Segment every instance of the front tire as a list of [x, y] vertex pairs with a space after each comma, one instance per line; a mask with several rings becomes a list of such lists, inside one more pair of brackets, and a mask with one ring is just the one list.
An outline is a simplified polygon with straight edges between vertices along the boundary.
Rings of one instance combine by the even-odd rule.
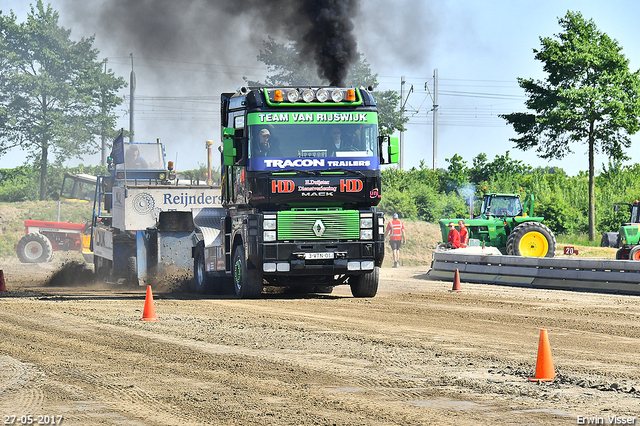
[[374, 297], [377, 293], [379, 278], [379, 267], [374, 267], [374, 270], [362, 275], [351, 276], [349, 279], [352, 295], [357, 298], [367, 298]]
[[41, 233], [29, 233], [20, 239], [17, 245], [17, 256], [22, 263], [43, 263], [50, 262], [53, 258], [53, 248], [49, 239]]
[[262, 272], [255, 269], [248, 270], [244, 246], [238, 245], [234, 250], [233, 259], [233, 283], [236, 296], [241, 299], [248, 299], [259, 298], [262, 292], [263, 286], [263, 279]]
[[508, 255], [528, 257], [554, 257], [556, 248], [556, 241], [552, 231], [545, 225], [541, 223], [532, 221], [522, 223], [514, 228], [513, 232], [510, 233], [507, 240], [506, 251]]
[[629, 252], [629, 260], [638, 261], [640, 261], [640, 246], [634, 246]]

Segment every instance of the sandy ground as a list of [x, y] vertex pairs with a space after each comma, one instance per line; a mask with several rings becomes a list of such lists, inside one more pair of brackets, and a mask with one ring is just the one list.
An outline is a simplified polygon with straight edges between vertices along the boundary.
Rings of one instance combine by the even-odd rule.
[[[337, 287], [331, 295], [265, 294], [261, 300], [236, 300], [230, 297], [196, 296], [169, 286], [154, 288], [154, 305], [159, 322], [141, 322], [145, 289], [72, 284], [58, 281], [55, 287], [44, 283], [60, 266], [60, 259], [45, 265], [22, 265], [15, 259], [0, 259], [8, 290], [0, 296], [0, 409], [3, 424], [26, 424], [31, 414], [35, 423], [71, 425], [421, 425], [433, 424], [456, 425], [510, 424], [527, 425], [588, 424], [587, 420], [640, 420], [640, 308], [639, 297], [540, 290], [462, 283], [463, 292], [451, 293], [452, 283], [427, 281], [427, 267], [382, 268], [379, 295], [371, 299], [354, 299], [347, 287]], [[539, 332], [547, 328], [557, 379], [549, 383], [529, 382], [535, 371]]]

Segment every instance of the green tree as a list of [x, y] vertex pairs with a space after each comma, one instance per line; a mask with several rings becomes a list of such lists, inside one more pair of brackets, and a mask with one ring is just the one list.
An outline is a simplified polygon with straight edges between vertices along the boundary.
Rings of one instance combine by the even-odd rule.
[[448, 183], [447, 188], [448, 191], [457, 190], [461, 188], [469, 185], [468, 178], [468, 170], [466, 163], [460, 155], [454, 153], [454, 156], [450, 158], [446, 158], [445, 161], [449, 163], [447, 170], [448, 171], [447, 178]]
[[8, 15], [0, 15], [0, 59], [0, 92], [4, 94], [0, 98], [0, 154], [11, 148], [19, 146], [28, 153], [28, 158], [38, 165], [40, 176], [40, 200], [47, 199], [47, 169], [50, 153], [59, 158], [80, 158], [86, 154], [96, 153], [99, 147], [95, 136], [102, 134], [112, 135], [115, 118], [113, 111], [123, 100], [114, 94], [125, 85], [124, 79], [115, 77], [111, 70], [103, 70], [104, 62], [97, 61], [98, 51], [93, 48], [94, 37], [82, 38], [77, 42], [70, 39], [70, 31], [58, 25], [59, 15], [50, 5], [46, 6], [39, 0], [28, 14], [26, 22], [18, 24], [16, 15], [12, 12]]
[[531, 171], [531, 167], [525, 164], [521, 161], [510, 158], [510, 152], [506, 151], [505, 155], [497, 155], [492, 162], [488, 162], [486, 154], [482, 153], [478, 154], [473, 160], [473, 167], [469, 169], [469, 177], [471, 181], [477, 183], [490, 180], [493, 177], [500, 175], [520, 175], [525, 174]]
[[[327, 81], [320, 78], [317, 73], [314, 62], [304, 61], [300, 55], [297, 43], [282, 44], [277, 42], [271, 36], [263, 42], [263, 47], [256, 58], [266, 65], [269, 73], [264, 82], [253, 80], [243, 77], [248, 86], [303, 86], [326, 85]], [[391, 90], [374, 93], [379, 113], [379, 125], [380, 133], [384, 135], [390, 135], [397, 131], [405, 131], [404, 124], [408, 121], [408, 117], [402, 117], [399, 107], [400, 99], [398, 92]], [[378, 85], [377, 74], [373, 74], [367, 60], [361, 57], [348, 72], [347, 84], [353, 87], [371, 87], [375, 89]]]
[[595, 185], [594, 154], [601, 151], [613, 159], [625, 159], [624, 149], [630, 146], [630, 136], [640, 130], [640, 73], [629, 71], [629, 61], [621, 52], [618, 42], [598, 30], [592, 20], [585, 21], [580, 13], [567, 12], [565, 17], [558, 20], [564, 32], [555, 37], [540, 38], [542, 46], [540, 50], [534, 49], [535, 58], [544, 64], [543, 69], [548, 75], [546, 80], [517, 79], [529, 98], [524, 104], [535, 113], [515, 113], [502, 115], [521, 137], [511, 139], [518, 148], [524, 150], [535, 148], [541, 158], [562, 158], [571, 152], [570, 142], [580, 142], [588, 144], [589, 202], [589, 239], [593, 241], [595, 237]]

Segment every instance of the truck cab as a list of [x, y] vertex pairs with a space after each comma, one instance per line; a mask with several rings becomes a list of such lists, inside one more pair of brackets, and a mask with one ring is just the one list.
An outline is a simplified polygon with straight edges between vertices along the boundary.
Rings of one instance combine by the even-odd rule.
[[365, 88], [323, 87], [244, 87], [233, 93], [222, 93], [221, 122], [222, 203], [223, 207], [221, 249], [203, 241], [201, 249], [204, 280], [213, 279], [216, 274], [232, 276], [236, 294], [240, 297], [258, 297], [264, 285], [288, 287], [332, 289], [334, 285], [349, 284], [355, 296], [373, 297], [377, 290], [379, 269], [384, 256], [384, 217], [375, 208], [381, 197], [380, 165], [398, 162], [398, 138], [381, 137], [378, 131], [378, 113], [372, 94]]

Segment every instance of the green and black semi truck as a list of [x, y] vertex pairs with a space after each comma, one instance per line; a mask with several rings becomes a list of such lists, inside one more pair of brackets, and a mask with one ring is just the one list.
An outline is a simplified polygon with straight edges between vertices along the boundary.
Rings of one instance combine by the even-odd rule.
[[381, 198], [381, 165], [399, 162], [398, 139], [379, 135], [378, 113], [371, 89], [338, 87], [242, 87], [234, 93], [223, 93], [221, 97], [221, 143], [222, 207], [197, 209], [192, 212], [198, 238], [193, 250], [194, 264], [194, 290], [201, 293], [221, 291], [226, 281], [231, 281], [237, 298], [257, 298], [265, 286], [293, 287], [310, 292], [329, 292], [337, 285], [350, 285], [354, 297], [374, 297], [377, 291], [380, 267], [384, 256], [384, 216], [375, 209]]

